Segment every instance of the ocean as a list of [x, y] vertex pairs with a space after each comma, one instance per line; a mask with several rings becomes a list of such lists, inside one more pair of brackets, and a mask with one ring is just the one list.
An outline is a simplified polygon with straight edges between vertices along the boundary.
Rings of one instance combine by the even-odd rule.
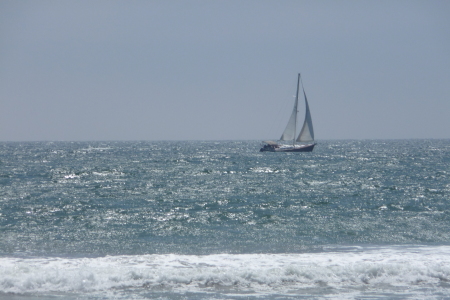
[[450, 140], [320, 140], [313, 153], [281, 153], [259, 152], [259, 141], [66, 142], [0, 142], [0, 299], [14, 300], [57, 299], [239, 299], [450, 299]]

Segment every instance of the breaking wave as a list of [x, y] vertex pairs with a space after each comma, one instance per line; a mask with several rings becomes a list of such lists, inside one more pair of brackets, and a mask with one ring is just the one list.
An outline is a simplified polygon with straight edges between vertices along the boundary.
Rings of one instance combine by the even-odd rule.
[[391, 246], [389, 247], [350, 247], [315, 253], [287, 254], [242, 254], [184, 255], [168, 254], [162, 255], [111, 256], [92, 258], [26, 258], [6, 257], [0, 258], [0, 295], [17, 294], [69, 294], [88, 293], [94, 298], [96, 294], [113, 293], [120, 298], [121, 291], [125, 293], [131, 289], [142, 294], [150, 291], [184, 293], [218, 293], [234, 295], [296, 295], [320, 293], [346, 295], [354, 295], [369, 289], [375, 292], [395, 292], [397, 297], [402, 290], [410, 295], [425, 296], [431, 291], [443, 293], [450, 297], [450, 266], [447, 261], [450, 254], [450, 246]]

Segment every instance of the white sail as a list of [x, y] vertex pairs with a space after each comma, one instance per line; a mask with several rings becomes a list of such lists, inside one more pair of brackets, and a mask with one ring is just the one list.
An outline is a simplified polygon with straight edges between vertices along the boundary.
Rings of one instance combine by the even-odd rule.
[[302, 128], [298, 137], [296, 141], [299, 142], [313, 142], [314, 140], [314, 134], [312, 120], [306, 95], [303, 89], [306, 108], [305, 120]]
[[290, 118], [286, 127], [280, 139], [280, 140], [285, 141], [290, 141], [294, 140], [295, 136], [295, 132], [297, 119], [297, 108], [298, 100], [297, 98]]
[[296, 97], [293, 110], [291, 116], [285, 129], [280, 139], [280, 140], [285, 141], [294, 141], [296, 133], [297, 122], [298, 104], [299, 82], [300, 84], [300, 73], [298, 76], [298, 80]]

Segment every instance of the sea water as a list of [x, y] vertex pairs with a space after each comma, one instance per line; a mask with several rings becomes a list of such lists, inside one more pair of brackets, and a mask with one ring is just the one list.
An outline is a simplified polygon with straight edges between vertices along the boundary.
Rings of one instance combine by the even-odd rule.
[[450, 140], [341, 140], [337, 141], [319, 141], [313, 153], [281, 153], [259, 152], [259, 141], [66, 142], [0, 142], [0, 299], [342, 299], [450, 299]]

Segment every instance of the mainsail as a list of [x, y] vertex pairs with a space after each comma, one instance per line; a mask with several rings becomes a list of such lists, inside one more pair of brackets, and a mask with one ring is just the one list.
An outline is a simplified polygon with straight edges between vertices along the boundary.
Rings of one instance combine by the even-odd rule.
[[[280, 139], [280, 140], [285, 141], [293, 141], [295, 138], [297, 123], [298, 103], [298, 99], [299, 85], [297, 85], [297, 92], [294, 107], [291, 116], [285, 129]], [[298, 81], [299, 83], [300, 78], [300, 74], [299, 73]]]

